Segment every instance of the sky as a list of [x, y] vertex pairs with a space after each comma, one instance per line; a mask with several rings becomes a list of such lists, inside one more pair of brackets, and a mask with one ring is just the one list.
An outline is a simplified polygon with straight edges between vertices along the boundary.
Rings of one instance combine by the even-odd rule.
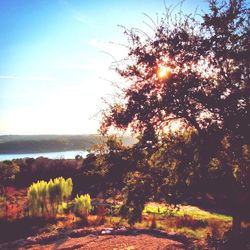
[[[164, 13], [164, 0], [63, 0], [0, 0], [0, 49], [1, 53], [0, 60], [0, 134], [79, 134], [96, 133], [99, 126], [100, 111], [104, 106], [103, 98], [109, 98], [114, 93], [115, 89], [111, 82], [118, 80], [116, 73], [109, 68], [114, 59], [120, 60], [126, 56], [126, 50], [119, 43], [126, 44], [126, 38], [120, 25], [130, 28], [137, 27], [145, 30], [149, 29], [144, 22], [150, 22], [145, 13], [154, 19]], [[186, 0], [183, 6], [184, 11], [191, 12], [196, 9], [205, 10], [207, 6], [206, 0]], [[166, 6], [176, 5], [177, 0], [165, 0]]]

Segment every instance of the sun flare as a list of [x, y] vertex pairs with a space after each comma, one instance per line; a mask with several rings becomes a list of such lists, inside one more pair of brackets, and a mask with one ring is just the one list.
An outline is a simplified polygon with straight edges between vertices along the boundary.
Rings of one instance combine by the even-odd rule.
[[166, 66], [160, 65], [158, 67], [157, 76], [162, 79], [164, 79], [169, 78], [169, 77], [171, 74], [171, 68]]

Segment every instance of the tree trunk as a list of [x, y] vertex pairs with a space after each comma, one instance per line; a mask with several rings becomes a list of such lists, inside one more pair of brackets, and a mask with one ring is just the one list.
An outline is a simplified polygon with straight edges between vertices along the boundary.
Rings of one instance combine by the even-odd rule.
[[232, 226], [232, 231], [229, 238], [225, 249], [245, 249], [244, 246], [244, 242], [243, 244], [242, 240], [240, 236], [241, 230], [241, 218], [239, 213], [234, 213], [233, 217]]
[[236, 214], [233, 215], [232, 230], [233, 235], [237, 236], [237, 234], [238, 236], [241, 230], [241, 220], [240, 215], [236, 213]]

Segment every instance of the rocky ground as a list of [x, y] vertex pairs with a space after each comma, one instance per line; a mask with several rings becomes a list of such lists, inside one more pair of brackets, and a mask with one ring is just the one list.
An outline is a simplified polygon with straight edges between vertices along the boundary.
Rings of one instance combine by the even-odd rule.
[[123, 228], [115, 230], [111, 228], [99, 230], [86, 230], [82, 229], [72, 230], [68, 232], [54, 233], [40, 235], [24, 239], [9, 243], [1, 244], [0, 249], [25, 249], [38, 250], [42, 249], [61, 250], [71, 250], [76, 249], [93, 250], [97, 249], [102, 250], [168, 250], [166, 249], [175, 250], [182, 250], [186, 249], [184, 242], [186, 240], [178, 238], [178, 235], [168, 235], [164, 232], [153, 230], [130, 230]]
[[[55, 242], [45, 245], [37, 244], [29, 246], [29, 249], [35, 250], [44, 249], [51, 249], [69, 250], [73, 249], [96, 250], [94, 249], [103, 250], [143, 250], [141, 249], [150, 250], [157, 250], [174, 249], [178, 250], [185, 249], [182, 243], [164, 238], [158, 238], [154, 236], [143, 234], [139, 235], [129, 236], [120, 235], [118, 236], [112, 235], [106, 235], [100, 236], [90, 235], [83, 237], [73, 238], [69, 237], [55, 241]], [[25, 249], [24, 247], [19, 249]]]

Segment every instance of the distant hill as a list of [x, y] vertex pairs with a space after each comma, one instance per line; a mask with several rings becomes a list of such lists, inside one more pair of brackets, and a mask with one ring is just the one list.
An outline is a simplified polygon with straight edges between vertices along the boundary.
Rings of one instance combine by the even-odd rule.
[[96, 143], [100, 141], [100, 136], [96, 135], [5, 135], [0, 137], [0, 154], [15, 153], [20, 153], [51, 152], [58, 151], [79, 150], [86, 150]]
[[[87, 135], [4, 135], [0, 136], [0, 154], [30, 153], [53, 152], [59, 151], [80, 150], [87, 150], [93, 145], [101, 141], [101, 136], [92, 134]], [[124, 144], [134, 144], [134, 139], [130, 137], [124, 137]]]

